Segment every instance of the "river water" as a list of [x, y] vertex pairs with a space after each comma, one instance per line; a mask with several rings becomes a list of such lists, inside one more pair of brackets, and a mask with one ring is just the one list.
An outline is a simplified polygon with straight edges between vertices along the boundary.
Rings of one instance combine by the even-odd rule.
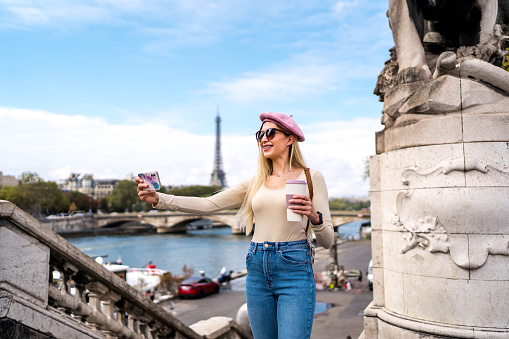
[[[100, 235], [68, 238], [67, 240], [89, 256], [107, 256], [104, 261], [115, 262], [120, 255], [123, 264], [138, 268], [143, 267], [150, 261], [161, 269], [168, 270], [175, 274], [180, 274], [184, 265], [193, 269], [196, 275], [202, 269], [206, 275], [212, 278], [217, 277], [222, 267], [226, 267], [228, 270], [239, 271], [245, 269], [245, 258], [250, 242], [251, 237], [231, 234], [231, 227], [200, 230], [189, 230], [185, 233], [179, 234], [153, 234], [131, 235]], [[353, 222], [340, 226], [339, 231], [340, 236], [345, 234], [354, 236], [358, 235], [361, 222]]]

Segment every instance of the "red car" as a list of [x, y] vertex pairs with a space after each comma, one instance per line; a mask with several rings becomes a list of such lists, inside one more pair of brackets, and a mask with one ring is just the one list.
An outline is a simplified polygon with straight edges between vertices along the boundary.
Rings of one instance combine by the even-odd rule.
[[193, 277], [195, 278], [190, 278], [183, 281], [179, 286], [179, 297], [183, 298], [188, 297], [202, 297], [206, 295], [219, 292], [219, 285], [215, 282], [208, 278], [204, 277]]

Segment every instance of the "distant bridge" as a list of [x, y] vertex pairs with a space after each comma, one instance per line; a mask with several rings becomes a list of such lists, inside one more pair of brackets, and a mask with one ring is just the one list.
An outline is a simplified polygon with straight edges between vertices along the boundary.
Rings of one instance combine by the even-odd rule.
[[[133, 222], [148, 224], [152, 225], [156, 228], [158, 233], [166, 233], [185, 232], [189, 224], [194, 221], [202, 219], [208, 219], [231, 227], [233, 234], [242, 233], [238, 221], [236, 210], [227, 211], [208, 214], [195, 214], [176, 212], [161, 212], [109, 214], [91, 214], [82, 216], [47, 219], [42, 222], [54, 231], [59, 233], [92, 230], [96, 230], [117, 228]], [[331, 211], [332, 223], [334, 227], [350, 222], [358, 220], [366, 220], [370, 219], [370, 214], [360, 214], [356, 212], [349, 212]]]

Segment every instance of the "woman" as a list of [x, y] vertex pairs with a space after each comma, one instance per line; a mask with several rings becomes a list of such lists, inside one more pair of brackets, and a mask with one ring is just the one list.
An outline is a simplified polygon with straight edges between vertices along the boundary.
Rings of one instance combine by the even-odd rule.
[[[328, 204], [328, 193], [322, 173], [310, 169], [314, 194], [312, 200], [306, 195], [294, 195], [289, 207], [295, 213], [305, 216], [301, 222], [287, 222], [286, 209], [285, 184], [287, 180], [306, 180], [305, 164], [297, 142], [305, 141], [303, 133], [291, 117], [280, 113], [261, 113], [262, 126], [256, 134], [260, 153], [257, 174], [252, 178], [209, 198], [180, 197], [141, 190], [147, 186], [140, 178], [136, 178], [140, 199], [153, 204], [154, 208], [196, 213], [208, 213], [240, 207], [241, 224], [246, 226], [246, 234], [254, 234], [246, 258], [247, 277], [246, 282], [246, 295], [249, 319], [254, 337], [262, 339], [281, 338], [310, 338], [314, 312], [316, 292], [312, 264], [310, 241], [312, 227], [319, 245], [328, 248], [332, 245], [334, 236]], [[312, 223], [308, 230], [308, 220]]]

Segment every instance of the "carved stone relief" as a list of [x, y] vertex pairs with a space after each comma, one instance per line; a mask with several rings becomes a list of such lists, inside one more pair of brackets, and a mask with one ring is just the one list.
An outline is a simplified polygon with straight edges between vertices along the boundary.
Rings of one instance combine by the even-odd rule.
[[[509, 256], [509, 234], [473, 234], [457, 232], [452, 233], [447, 230], [452, 226], [441, 223], [439, 215], [442, 211], [438, 208], [435, 215], [430, 215], [428, 210], [424, 216], [416, 216], [415, 204], [410, 205], [411, 199], [423, 199], [414, 197], [414, 190], [409, 189], [400, 192], [397, 196], [396, 206], [397, 210], [392, 225], [404, 232], [403, 237], [407, 243], [401, 250], [402, 255], [415, 248], [426, 249], [432, 253], [449, 253], [454, 263], [464, 269], [474, 270], [480, 268], [486, 263], [489, 254]], [[428, 177], [448, 174], [455, 171], [465, 172], [472, 171], [477, 171], [481, 173], [486, 173], [492, 169], [502, 173], [509, 174], [509, 169], [493, 161], [477, 157], [455, 157], [444, 160], [431, 167], [423, 169], [415, 166], [405, 168], [401, 174], [401, 179], [404, 185], [410, 185], [410, 177]], [[458, 212], [467, 207], [467, 205], [462, 206], [462, 201], [458, 200]]]
[[497, 163], [496, 161], [486, 159], [479, 156], [473, 156], [471, 157], [467, 156], [465, 157], [456, 157], [443, 160], [435, 165], [425, 169], [421, 169], [415, 166], [408, 167], [403, 170], [401, 176], [401, 180], [404, 185], [409, 185], [410, 182], [409, 177], [413, 175], [415, 176], [426, 177], [434, 175], [439, 175], [441, 174], [446, 175], [452, 172], [456, 171], [460, 172], [477, 171], [482, 173], [486, 173], [490, 170], [495, 170], [502, 173], [509, 174], [509, 168]]

